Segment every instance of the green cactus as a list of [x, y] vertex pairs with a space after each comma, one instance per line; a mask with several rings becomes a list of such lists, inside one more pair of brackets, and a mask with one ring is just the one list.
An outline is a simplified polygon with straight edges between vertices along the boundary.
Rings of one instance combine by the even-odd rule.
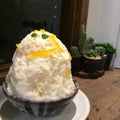
[[81, 36], [79, 40], [79, 49], [80, 53], [84, 53], [83, 52], [86, 41], [87, 35], [85, 30], [85, 26], [83, 25], [80, 27], [82, 28], [82, 32]]
[[92, 37], [88, 37], [90, 38], [87, 38], [83, 51], [83, 54], [85, 54], [87, 50], [91, 49], [92, 47], [93, 49], [94, 43], [94, 39]]
[[79, 57], [80, 55], [78, 47], [75, 46], [71, 46], [70, 48], [70, 52], [73, 58], [74, 57]]
[[94, 48], [95, 50], [98, 54], [98, 55], [103, 56], [105, 53], [105, 48], [101, 46], [98, 46]]
[[106, 51], [104, 52], [107, 54], [112, 54], [116, 53], [116, 48], [113, 47], [111, 43], [107, 42], [98, 42], [100, 43], [95, 43], [94, 46], [95, 47], [101, 46], [105, 48]]
[[98, 55], [97, 51], [93, 49], [90, 49], [86, 51], [86, 55], [89, 57], [94, 57], [98, 56]]

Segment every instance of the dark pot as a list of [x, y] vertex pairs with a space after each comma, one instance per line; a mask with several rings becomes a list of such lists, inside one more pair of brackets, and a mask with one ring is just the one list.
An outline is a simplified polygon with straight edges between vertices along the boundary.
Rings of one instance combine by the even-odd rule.
[[113, 54], [108, 54], [104, 65], [104, 70], [106, 70], [106, 71], [110, 69], [110, 65], [113, 57]]
[[85, 57], [84, 58], [84, 62], [83, 66], [84, 64], [83, 68], [85, 72], [92, 73], [96, 72], [98, 70], [102, 70], [103, 69], [104, 71], [104, 65], [106, 60], [106, 56], [105, 55], [102, 59], [98, 59], [96, 60]]
[[98, 70], [104, 70], [104, 66], [107, 58], [107, 55], [103, 57], [102, 58], [100, 61], [99, 59]]
[[99, 60], [95, 60], [84, 57], [84, 61], [83, 68], [85, 72], [92, 73], [96, 72], [98, 68], [99, 62]]
[[82, 70], [83, 60], [83, 56], [79, 56], [81, 57], [76, 57], [72, 58], [71, 64], [72, 68], [72, 72], [76, 72]]

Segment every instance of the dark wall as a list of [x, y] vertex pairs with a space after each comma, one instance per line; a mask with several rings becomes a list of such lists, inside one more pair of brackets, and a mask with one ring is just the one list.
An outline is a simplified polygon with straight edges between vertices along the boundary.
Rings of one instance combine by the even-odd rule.
[[16, 43], [20, 42], [26, 35], [27, 34], [31, 31], [35, 29], [39, 29], [44, 28], [47, 30], [56, 34], [57, 34], [58, 37], [60, 33], [59, 31], [60, 23], [61, 5], [61, 0], [1, 0], [0, 3], [0, 49], [3, 49], [14, 48]]

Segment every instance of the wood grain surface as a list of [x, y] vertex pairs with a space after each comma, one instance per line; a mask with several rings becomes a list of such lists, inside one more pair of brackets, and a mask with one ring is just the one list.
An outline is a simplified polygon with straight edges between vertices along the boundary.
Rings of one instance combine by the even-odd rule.
[[90, 113], [87, 120], [120, 120], [120, 70], [116, 69], [115, 69], [111, 71], [105, 71], [105, 74], [101, 77], [97, 79], [87, 79], [79, 78], [74, 76], [74, 80], [75, 79], [78, 81], [80, 89], [87, 95], [90, 101], [91, 107]]

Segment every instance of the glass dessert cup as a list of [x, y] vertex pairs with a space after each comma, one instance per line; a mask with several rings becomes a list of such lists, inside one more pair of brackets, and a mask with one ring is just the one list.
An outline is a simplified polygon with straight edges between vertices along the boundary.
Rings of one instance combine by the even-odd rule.
[[45, 102], [46, 101], [38, 101], [30, 100], [23, 98], [15, 96], [9, 93], [7, 89], [7, 85], [6, 82], [3, 82], [2, 88], [5, 95], [10, 102], [21, 111], [23, 111], [30, 114], [37, 116], [47, 116], [56, 115], [60, 113], [65, 107], [66, 106], [71, 103], [73, 99], [76, 95], [78, 91], [78, 87], [76, 82], [74, 82], [75, 84], [75, 88], [74, 92], [70, 95], [66, 97], [59, 100], [57, 100], [53, 101], [53, 100]]

